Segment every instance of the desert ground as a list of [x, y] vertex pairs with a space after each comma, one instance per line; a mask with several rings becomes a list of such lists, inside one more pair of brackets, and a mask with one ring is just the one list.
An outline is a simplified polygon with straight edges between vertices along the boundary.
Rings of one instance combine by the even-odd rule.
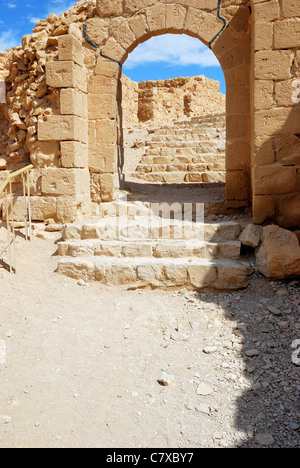
[[195, 291], [131, 290], [81, 282], [58, 275], [55, 271], [57, 264], [56, 245], [61, 233], [48, 233], [36, 228], [33, 240], [27, 243], [20, 234], [17, 241], [17, 275], [7, 272], [6, 258], [1, 262], [0, 335], [0, 448], [165, 448], [300, 447], [300, 371], [296, 339], [300, 339], [300, 299], [298, 281], [276, 284], [254, 273], [247, 289], [232, 293], [200, 293]]

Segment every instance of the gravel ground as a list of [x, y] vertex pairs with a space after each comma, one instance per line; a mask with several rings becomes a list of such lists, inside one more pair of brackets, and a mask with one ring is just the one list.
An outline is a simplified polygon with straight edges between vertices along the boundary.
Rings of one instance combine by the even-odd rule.
[[0, 301], [0, 448], [80, 448], [105, 447], [109, 448], [154, 447], [161, 448], [268, 447], [291, 448], [300, 446], [300, 352], [291, 346], [300, 346], [300, 305], [299, 282], [273, 283], [258, 275], [253, 275], [247, 290], [231, 293], [202, 293], [182, 291], [139, 290], [134, 291], [91, 284], [80, 285], [74, 280], [55, 274], [57, 262], [55, 242], [60, 235], [47, 233], [44, 240], [36, 238], [30, 243], [18, 238], [18, 273], [12, 276], [5, 268], [5, 261], [0, 268], [1, 295]]

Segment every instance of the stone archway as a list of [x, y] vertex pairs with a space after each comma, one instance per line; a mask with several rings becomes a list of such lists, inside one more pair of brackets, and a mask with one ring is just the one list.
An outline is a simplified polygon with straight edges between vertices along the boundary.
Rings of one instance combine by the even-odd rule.
[[119, 185], [118, 164], [122, 143], [121, 107], [120, 86], [121, 67], [130, 53], [139, 44], [154, 36], [168, 33], [185, 34], [197, 38], [212, 49], [220, 63], [226, 79], [227, 89], [226, 199], [227, 207], [241, 207], [249, 205], [251, 197], [250, 166], [250, 64], [251, 60], [250, 19], [251, 14], [249, 7], [235, 7], [226, 12], [227, 19], [220, 15], [220, 2], [216, 0], [208, 2], [200, 2], [198, 9], [188, 5], [194, 2], [179, 1], [165, 4], [152, 1], [127, 0], [124, 5], [119, 1], [98, 1], [97, 3], [97, 16], [87, 21], [84, 27], [84, 36], [89, 48], [99, 51], [95, 66], [91, 71], [88, 87], [89, 151], [89, 166], [91, 173], [92, 185], [96, 191], [100, 187], [99, 197], [104, 201], [112, 200]]

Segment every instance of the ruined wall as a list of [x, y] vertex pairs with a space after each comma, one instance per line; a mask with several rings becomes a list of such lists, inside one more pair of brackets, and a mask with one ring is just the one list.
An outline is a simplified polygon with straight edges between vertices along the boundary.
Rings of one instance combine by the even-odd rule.
[[226, 202], [228, 207], [241, 207], [249, 205], [252, 196], [255, 221], [275, 220], [285, 226], [298, 224], [300, 191], [298, 150], [300, 129], [299, 103], [291, 100], [295, 90], [295, 80], [299, 78], [299, 2], [295, 0], [182, 0], [175, 1], [138, 0], [81, 0], [60, 18], [53, 15], [37, 24], [32, 35], [24, 37], [21, 46], [13, 50], [9, 63], [9, 75], [6, 80], [7, 102], [2, 108], [5, 121], [0, 138], [0, 154], [9, 170], [18, 168], [31, 160], [35, 167], [32, 176], [31, 186], [34, 219], [54, 219], [61, 222], [73, 221], [81, 214], [89, 213], [91, 186], [94, 198], [103, 202], [114, 199], [119, 185], [118, 171], [122, 146], [122, 119], [119, 112], [121, 100], [120, 86], [121, 66], [137, 45], [155, 35], [170, 33], [189, 34], [210, 46], [221, 64], [227, 83], [226, 105], [227, 119], [226, 168]]
[[122, 99], [123, 121], [123, 125], [128, 126], [139, 123], [138, 115], [139, 99], [139, 84], [133, 81], [129, 78], [123, 74], [121, 79], [122, 83]]
[[174, 79], [143, 82], [139, 83], [139, 120], [144, 121], [152, 120], [159, 121], [164, 121], [173, 120], [185, 117], [192, 117], [215, 114], [220, 114], [225, 113], [225, 95], [221, 94], [219, 90], [219, 82], [209, 79], [204, 76], [196, 76], [198, 77], [187, 78], [179, 77]]

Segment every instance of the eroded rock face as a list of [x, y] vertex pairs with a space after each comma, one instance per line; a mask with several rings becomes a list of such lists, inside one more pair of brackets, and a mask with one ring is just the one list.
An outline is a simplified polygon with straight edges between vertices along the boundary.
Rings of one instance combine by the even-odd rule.
[[265, 276], [269, 278], [281, 280], [282, 279], [300, 277], [300, 247], [298, 238], [293, 232], [286, 230], [275, 225], [271, 225], [263, 228], [262, 243], [260, 247], [256, 250], [256, 260], [259, 271]]

